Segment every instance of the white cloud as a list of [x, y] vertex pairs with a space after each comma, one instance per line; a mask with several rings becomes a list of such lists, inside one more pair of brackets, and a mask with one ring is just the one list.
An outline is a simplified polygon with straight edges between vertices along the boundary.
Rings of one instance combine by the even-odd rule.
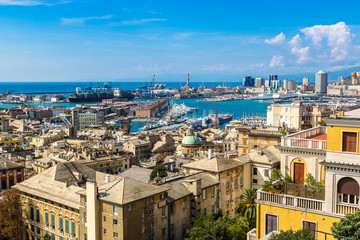
[[348, 49], [351, 48], [352, 42], [352, 35], [348, 26], [344, 22], [340, 22], [332, 25], [317, 25], [301, 29], [301, 31], [305, 36], [305, 38], [310, 39], [313, 45], [319, 50], [323, 48], [322, 44], [325, 40], [327, 46], [331, 48], [329, 49], [331, 58], [329, 62], [345, 61], [349, 57], [349, 53]]
[[290, 45], [294, 47], [298, 47], [301, 46], [302, 39], [301, 38], [299, 34], [298, 34], [294, 36], [289, 42]]
[[345, 59], [350, 56], [349, 55], [348, 51], [345, 50], [338, 47], [336, 47], [331, 50], [331, 58], [332, 56], [331, 62], [336, 62], [345, 60]]
[[112, 15], [106, 15], [104, 16], [97, 16], [81, 18], [61, 18], [61, 24], [66, 25], [77, 24], [81, 24], [87, 22], [85, 21], [94, 20], [99, 20], [108, 19], [112, 18]]
[[298, 63], [302, 63], [307, 61], [311, 59], [309, 55], [309, 52], [310, 48], [308, 45], [307, 47], [297, 48], [299, 47], [294, 47], [291, 49], [291, 53], [297, 56], [298, 56], [298, 60], [297, 61]]
[[54, 1], [36, 0], [0, 0], [0, 5], [9, 6], [34, 6], [45, 5], [49, 6], [52, 5], [69, 3], [72, 1], [67, 1], [63, 0], [59, 1]]
[[266, 44], [275, 45], [279, 45], [283, 43], [284, 43], [285, 39], [285, 35], [281, 32], [281, 33], [273, 38], [269, 39], [266, 39], [265, 42]]
[[279, 55], [274, 55], [271, 60], [269, 66], [272, 67], [280, 67], [286, 65], [283, 62], [284, 57]]
[[131, 25], [140, 25], [152, 22], [160, 22], [167, 21], [167, 19], [157, 18], [151, 18], [149, 19], [142, 19], [126, 20], [119, 22], [114, 22], [107, 24], [110, 26], [114, 26]]
[[339, 23], [331, 25], [316, 25], [314, 26], [301, 29], [301, 31], [305, 36], [306, 38], [310, 38], [315, 46], [320, 46], [322, 41], [325, 39], [328, 43], [328, 46], [333, 47], [338, 47], [343, 46], [351, 42], [351, 35], [349, 27], [343, 22], [339, 22]]

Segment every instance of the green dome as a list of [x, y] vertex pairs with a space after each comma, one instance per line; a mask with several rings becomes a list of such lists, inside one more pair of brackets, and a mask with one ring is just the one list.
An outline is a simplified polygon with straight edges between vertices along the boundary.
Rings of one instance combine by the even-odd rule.
[[185, 136], [182, 141], [182, 145], [201, 145], [201, 141], [200, 140], [197, 136], [191, 135], [189, 136]]

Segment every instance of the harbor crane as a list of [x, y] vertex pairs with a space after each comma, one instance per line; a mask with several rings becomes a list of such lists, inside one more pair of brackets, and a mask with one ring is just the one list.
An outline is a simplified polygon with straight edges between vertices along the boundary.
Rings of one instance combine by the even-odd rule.
[[55, 113], [55, 115], [57, 115], [65, 124], [65, 125], [69, 126], [72, 125], [66, 117], [63, 117], [57, 113], [48, 105], [44, 102], [41, 103], [43, 104]]

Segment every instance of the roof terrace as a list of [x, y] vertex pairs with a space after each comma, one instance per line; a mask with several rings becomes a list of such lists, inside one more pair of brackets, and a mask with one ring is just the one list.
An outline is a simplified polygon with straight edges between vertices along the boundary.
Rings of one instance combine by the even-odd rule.
[[327, 130], [325, 126], [320, 126], [318, 127], [317, 127], [305, 130], [292, 134], [282, 137], [281, 142], [281, 146], [288, 147], [306, 148], [311, 149], [315, 149], [326, 150], [327, 146]]

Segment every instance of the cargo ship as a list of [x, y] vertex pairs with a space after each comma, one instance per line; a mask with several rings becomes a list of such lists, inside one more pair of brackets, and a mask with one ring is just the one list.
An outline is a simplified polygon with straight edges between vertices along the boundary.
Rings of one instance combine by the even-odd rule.
[[97, 84], [97, 87], [92, 87], [91, 84], [83, 92], [80, 87], [76, 88], [76, 93], [70, 96], [69, 96], [67, 101], [70, 103], [74, 103], [95, 102], [100, 102], [104, 99], [121, 98], [126, 98], [129, 100], [133, 98], [131, 92], [127, 91], [121, 91], [120, 88], [113, 88], [110, 82], [108, 83], [104, 83], [104, 85], [101, 89]]

